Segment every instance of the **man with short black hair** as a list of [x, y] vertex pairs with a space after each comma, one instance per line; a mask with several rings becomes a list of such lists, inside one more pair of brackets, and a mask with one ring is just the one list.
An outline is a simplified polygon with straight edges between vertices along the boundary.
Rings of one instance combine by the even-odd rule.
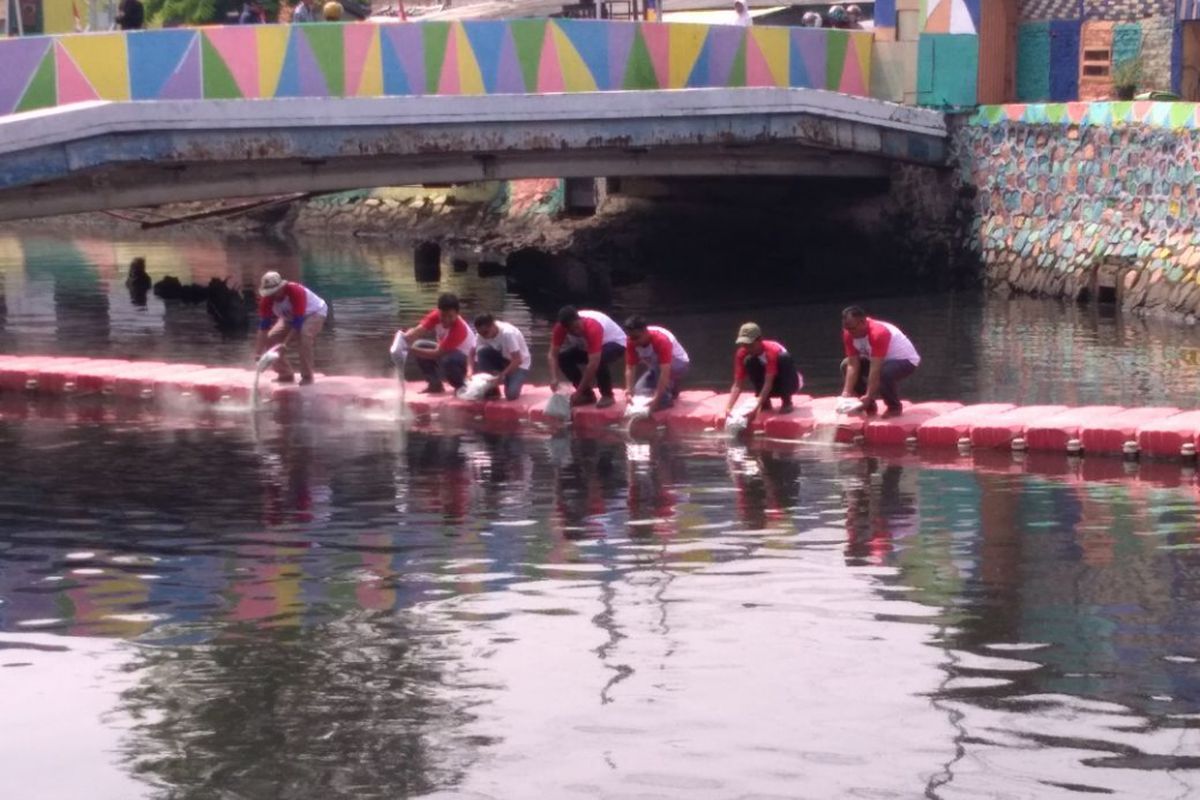
[[[626, 334], [610, 317], [598, 311], [577, 309], [573, 306], [565, 306], [559, 310], [557, 322], [552, 331], [548, 357], [552, 390], [556, 389], [561, 375], [565, 375], [576, 388], [570, 400], [573, 407], [596, 403], [598, 408], [606, 408], [614, 404], [610, 365], [626, 354]], [[599, 387], [601, 399], [597, 403], [593, 387]]]
[[[679, 393], [679, 387], [690, 366], [690, 360], [686, 351], [671, 332], [664, 327], [648, 325], [644, 318], [636, 315], [627, 319], [624, 326], [628, 338], [626, 348], [625, 390], [628, 401], [634, 394], [651, 396], [651, 412], [671, 407]], [[639, 366], [645, 370], [635, 385], [634, 378]]]
[[859, 306], [850, 306], [842, 312], [843, 338], [845, 358], [841, 363], [845, 379], [842, 397], [860, 397], [865, 414], [874, 414], [877, 409], [876, 400], [881, 398], [885, 401], [888, 416], [902, 413], [903, 408], [898, 391], [898, 383], [913, 374], [920, 363], [920, 356], [912, 343], [900, 329], [891, 323], [872, 319]]
[[433, 335], [437, 342], [436, 348], [423, 349], [414, 347], [409, 352], [418, 359], [418, 365], [429, 385], [421, 392], [436, 395], [444, 392], [443, 379], [456, 390], [463, 388], [471, 370], [471, 359], [476, 343], [475, 333], [461, 316], [459, 300], [454, 293], [444, 293], [438, 297], [437, 307], [426, 315], [419, 324], [405, 333], [404, 337], [410, 346], [416, 341]]
[[482, 313], [475, 318], [474, 323], [478, 336], [475, 360], [475, 370], [480, 373], [489, 373], [495, 375], [495, 382], [486, 397], [490, 399], [498, 399], [500, 395], [499, 385], [504, 387], [504, 398], [510, 401], [518, 399], [531, 367], [531, 355], [524, 336], [517, 327], [507, 322], [498, 320], [490, 313]]

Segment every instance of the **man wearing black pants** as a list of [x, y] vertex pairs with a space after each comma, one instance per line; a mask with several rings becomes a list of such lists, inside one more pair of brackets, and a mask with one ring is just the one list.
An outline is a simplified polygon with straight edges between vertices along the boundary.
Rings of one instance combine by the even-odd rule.
[[884, 400], [887, 415], [893, 416], [902, 413], [903, 408], [899, 393], [899, 382], [913, 374], [920, 363], [920, 356], [909, 338], [896, 326], [889, 322], [870, 318], [862, 308], [851, 306], [844, 310], [842, 316], [844, 353], [846, 357], [843, 361], [844, 385], [842, 397], [860, 397], [865, 414], [876, 413], [878, 399]]
[[790, 354], [781, 343], [771, 340], [765, 340], [759, 326], [752, 322], [741, 325], [736, 341], [738, 346], [734, 361], [734, 378], [725, 412], [727, 418], [742, 392], [744, 382], [748, 377], [758, 398], [758, 402], [751, 416], [759, 410], [771, 410], [773, 398], [779, 398], [781, 402], [780, 412], [786, 414], [793, 410], [793, 395], [799, 391], [803, 383]]
[[[624, 330], [605, 314], [591, 310], [578, 310], [570, 305], [560, 309], [557, 322], [552, 331], [548, 360], [551, 378], [551, 389], [555, 390], [562, 375], [568, 378], [576, 388], [570, 400], [573, 406], [596, 404], [598, 408], [606, 408], [614, 404], [611, 370], [610, 365], [624, 357], [626, 337]], [[599, 388], [600, 398], [597, 403], [594, 388]]]

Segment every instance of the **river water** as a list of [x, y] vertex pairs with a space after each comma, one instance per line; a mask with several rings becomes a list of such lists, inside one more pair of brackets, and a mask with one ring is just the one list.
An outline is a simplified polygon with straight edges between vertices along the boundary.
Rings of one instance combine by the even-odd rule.
[[[0, 417], [0, 798], [395, 798], [404, 796], [534, 798], [1122, 797], [1182, 798], [1200, 794], [1200, 507], [1193, 479], [1084, 481], [1069, 470], [1058, 476], [815, 447], [732, 448], [712, 440], [642, 443], [399, 432], [380, 425], [252, 427], [244, 417], [94, 423], [9, 412]], [[333, 300], [337, 320], [319, 351], [323, 369], [384, 374], [386, 341], [448, 288], [460, 292], [470, 313], [486, 306], [531, 329], [535, 350], [545, 349], [548, 314], [507, 291], [504, 280], [448, 273], [439, 286], [414, 283], [408, 259], [382, 243], [308, 242], [296, 248], [215, 239], [107, 240], [0, 237], [0, 349], [245, 364], [249, 340], [215, 332], [202, 307], [130, 303], [120, 277], [133, 255], [146, 255], [154, 277], [247, 279], [276, 266]], [[908, 329], [927, 360], [910, 387], [916, 397], [1192, 405], [1197, 358], [1192, 331], [1044, 301], [998, 301], [963, 295], [859, 300]], [[750, 317], [790, 344], [815, 391], [836, 386], [838, 298], [807, 298], [795, 286], [769, 291], [751, 278], [725, 286], [641, 285], [620, 290], [617, 308], [666, 322], [692, 351], [697, 385], [727, 385], [731, 336]]]

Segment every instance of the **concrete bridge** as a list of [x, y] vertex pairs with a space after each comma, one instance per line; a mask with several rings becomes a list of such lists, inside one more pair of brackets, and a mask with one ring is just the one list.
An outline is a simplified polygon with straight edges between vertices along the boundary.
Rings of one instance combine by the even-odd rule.
[[870, 35], [843, 31], [561, 20], [522, 20], [509, 22], [276, 26], [85, 35], [0, 41], [0, 163], [0, 220], [216, 198], [523, 177], [808, 175], [883, 176], [895, 161], [938, 166], [945, 161], [946, 129], [941, 113], [869, 100]]

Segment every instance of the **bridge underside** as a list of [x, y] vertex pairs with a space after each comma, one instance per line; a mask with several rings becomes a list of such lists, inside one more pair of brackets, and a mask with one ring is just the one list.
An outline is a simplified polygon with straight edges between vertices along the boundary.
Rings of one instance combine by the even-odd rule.
[[0, 221], [187, 201], [427, 183], [450, 183], [527, 177], [660, 176], [886, 176], [893, 162], [942, 166], [946, 157], [946, 129], [941, 114], [813, 90], [729, 89], [565, 95], [410, 98], [92, 103], [0, 119]]

